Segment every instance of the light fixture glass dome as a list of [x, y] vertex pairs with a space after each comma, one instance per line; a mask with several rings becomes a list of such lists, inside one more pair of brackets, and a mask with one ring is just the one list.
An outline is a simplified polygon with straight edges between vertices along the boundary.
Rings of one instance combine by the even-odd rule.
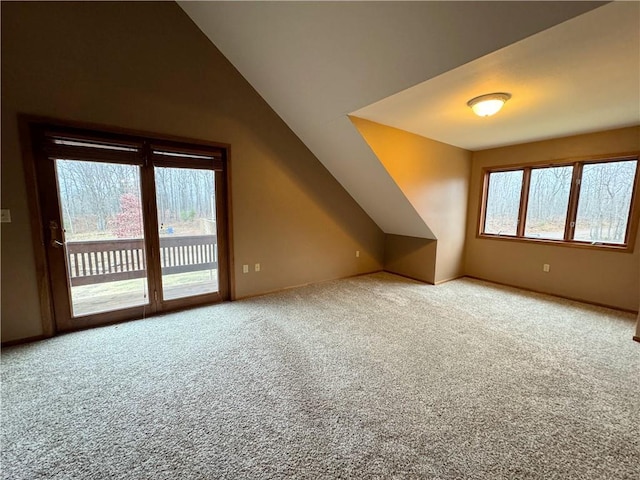
[[505, 102], [511, 98], [511, 95], [507, 93], [493, 93], [476, 97], [468, 101], [467, 105], [472, 108], [475, 114], [482, 117], [491, 116], [498, 112], [503, 106]]

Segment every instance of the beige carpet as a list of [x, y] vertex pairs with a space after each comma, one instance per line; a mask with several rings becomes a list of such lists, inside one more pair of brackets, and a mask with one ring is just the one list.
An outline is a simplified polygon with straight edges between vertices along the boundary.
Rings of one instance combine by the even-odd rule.
[[290, 478], [560, 479], [638, 479], [640, 471], [640, 345], [631, 341], [635, 316], [465, 279], [433, 287], [388, 274], [376, 274], [296, 289], [277, 294], [66, 335], [32, 344], [2, 350], [2, 385], [1, 466], [3, 479], [255, 479]]

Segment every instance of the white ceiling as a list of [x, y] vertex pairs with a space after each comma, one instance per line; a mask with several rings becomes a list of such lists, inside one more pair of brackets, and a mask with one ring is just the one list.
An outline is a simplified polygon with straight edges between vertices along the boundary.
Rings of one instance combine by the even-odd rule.
[[[479, 2], [178, 2], [186, 13], [280, 116], [380, 227], [387, 233], [433, 238], [433, 234], [397, 186], [347, 117], [351, 113], [445, 73], [600, 6], [602, 2]], [[500, 116], [514, 110], [524, 95], [519, 89]], [[568, 94], [577, 96], [581, 83], [562, 86]], [[547, 43], [548, 54], [558, 46]], [[552, 121], [547, 116], [540, 123]], [[438, 120], [446, 124], [448, 117]], [[582, 38], [590, 37], [587, 30]], [[541, 126], [530, 124], [535, 130]]]
[[[356, 111], [354, 115], [467, 149], [475, 150], [640, 124], [640, 2], [618, 2], [602, 7], [442, 74], [434, 78]], [[480, 118], [474, 115], [465, 102], [484, 93], [511, 92], [512, 96], [500, 113], [492, 117]]]

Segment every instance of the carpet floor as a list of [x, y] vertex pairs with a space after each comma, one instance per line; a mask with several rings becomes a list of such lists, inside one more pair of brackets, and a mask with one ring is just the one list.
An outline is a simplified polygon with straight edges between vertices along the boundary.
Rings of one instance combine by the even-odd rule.
[[461, 479], [640, 479], [640, 346], [631, 340], [635, 316], [464, 278], [434, 287], [383, 273], [303, 287], [269, 295], [70, 334], [2, 350], [2, 383], [1, 466], [3, 479], [269, 479], [396, 478]]

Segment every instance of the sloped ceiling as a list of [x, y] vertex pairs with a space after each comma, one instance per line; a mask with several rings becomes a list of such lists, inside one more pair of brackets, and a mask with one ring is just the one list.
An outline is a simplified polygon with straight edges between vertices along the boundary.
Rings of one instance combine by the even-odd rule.
[[372, 218], [386, 233], [433, 238], [433, 234], [396, 185], [347, 117], [351, 113], [602, 5], [597, 2], [178, 2], [185, 12], [252, 85]]

